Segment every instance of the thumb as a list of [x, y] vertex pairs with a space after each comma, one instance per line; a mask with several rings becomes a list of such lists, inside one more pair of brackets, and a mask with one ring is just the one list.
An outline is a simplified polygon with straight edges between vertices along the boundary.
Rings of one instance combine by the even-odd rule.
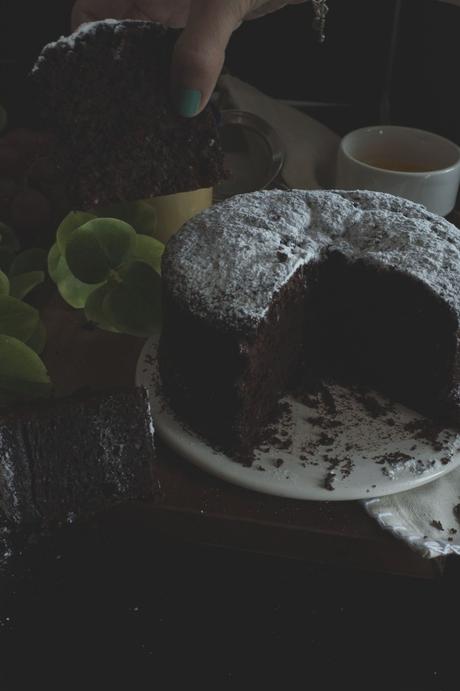
[[200, 112], [209, 101], [225, 60], [225, 51], [232, 32], [238, 27], [244, 14], [243, 3], [226, 0], [192, 0], [187, 24], [175, 47], [172, 68], [172, 82], [173, 96], [178, 112], [185, 117], [192, 117]]

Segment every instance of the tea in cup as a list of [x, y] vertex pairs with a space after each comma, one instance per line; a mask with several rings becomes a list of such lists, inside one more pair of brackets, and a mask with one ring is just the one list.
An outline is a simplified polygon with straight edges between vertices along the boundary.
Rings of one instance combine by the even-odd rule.
[[455, 206], [460, 182], [460, 148], [449, 140], [436, 134], [414, 128], [393, 126], [378, 126], [359, 129], [347, 134], [342, 140], [338, 152], [336, 185], [340, 189], [358, 189], [379, 191], [393, 194], [424, 205], [428, 210], [444, 216], [451, 212]]

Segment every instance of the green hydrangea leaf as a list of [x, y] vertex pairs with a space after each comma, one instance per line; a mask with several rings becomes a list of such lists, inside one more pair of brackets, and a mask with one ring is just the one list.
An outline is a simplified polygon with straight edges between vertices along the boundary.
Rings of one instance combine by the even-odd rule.
[[10, 252], [0, 247], [0, 268], [3, 272], [8, 273], [14, 255]]
[[88, 321], [95, 323], [100, 328], [107, 331], [118, 333], [118, 331], [110, 322], [110, 317], [106, 312], [106, 298], [111, 289], [111, 287], [107, 285], [103, 285], [92, 292], [88, 298], [85, 307], [85, 315]]
[[60, 276], [60, 260], [62, 255], [56, 242], [50, 249], [48, 256], [48, 272], [52, 280], [56, 283], [58, 283]]
[[33, 334], [26, 344], [35, 352], [40, 355], [43, 351], [45, 347], [47, 339], [47, 335], [46, 328], [42, 320], [39, 320], [38, 326]]
[[8, 273], [15, 254], [19, 251], [19, 242], [13, 230], [9, 226], [4, 223], [0, 222], [0, 269], [7, 273]]
[[85, 283], [94, 284], [102, 282], [108, 278], [112, 270], [118, 268], [130, 255], [135, 245], [137, 235], [133, 228], [128, 224], [117, 219], [101, 218], [90, 221], [74, 231], [66, 246], [65, 258], [70, 269], [74, 276]]
[[57, 286], [61, 296], [68, 304], [77, 309], [83, 309], [89, 296], [98, 286], [96, 285], [89, 285], [76, 279], [71, 272], [64, 257], [62, 256], [56, 243], [50, 250], [48, 257], [48, 271], [50, 276]]
[[70, 237], [76, 229], [80, 227], [89, 221], [96, 218], [96, 215], [90, 213], [77, 211], [72, 211], [63, 219], [57, 230], [56, 240], [60, 251], [62, 255], [65, 255], [66, 246]]
[[26, 273], [11, 276], [10, 281], [10, 292], [11, 296], [21, 300], [25, 298], [33, 289], [44, 282], [45, 278], [45, 273], [42, 271], [31, 271]]
[[161, 280], [157, 272], [150, 266], [142, 262], [133, 262], [120, 271], [121, 282], [114, 284], [104, 300], [104, 309], [110, 321], [119, 331], [133, 335], [145, 337], [155, 332], [159, 327], [161, 320]]
[[9, 295], [10, 291], [10, 283], [8, 277], [4, 272], [0, 270], [0, 296], [3, 295]]
[[46, 250], [39, 248], [32, 248], [23, 251], [16, 256], [13, 261], [10, 268], [9, 275], [11, 276], [38, 271], [45, 271], [47, 266], [47, 254]]
[[9, 250], [14, 253], [18, 252], [20, 248], [20, 244], [18, 239], [12, 228], [6, 224], [0, 221], [0, 246], [1, 248]]
[[38, 325], [39, 319], [39, 315], [37, 310], [31, 306], [13, 297], [7, 296], [0, 296], [0, 334], [10, 336], [26, 343], [32, 336]]
[[155, 239], [144, 235], [137, 235], [136, 242], [132, 255], [132, 259], [143, 262], [151, 266], [161, 276], [161, 260], [165, 247], [162, 243]]
[[27, 345], [15, 338], [7, 335], [0, 335], [0, 397], [5, 401], [39, 398], [50, 395], [52, 390], [51, 382], [45, 366], [38, 355]]
[[98, 217], [107, 217], [119, 219], [131, 225], [138, 234], [153, 236], [157, 228], [157, 214], [155, 209], [148, 203], [141, 201], [114, 204], [97, 210]]

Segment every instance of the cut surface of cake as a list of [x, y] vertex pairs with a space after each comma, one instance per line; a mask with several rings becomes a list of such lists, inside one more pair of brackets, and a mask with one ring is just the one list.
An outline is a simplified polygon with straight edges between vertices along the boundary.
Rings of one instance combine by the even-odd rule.
[[214, 112], [209, 106], [196, 118], [186, 119], [176, 114], [170, 98], [170, 68], [172, 49], [176, 34], [153, 22], [130, 20], [106, 20], [83, 25], [72, 35], [45, 46], [31, 74], [39, 114], [45, 126], [56, 134], [55, 162], [67, 184], [70, 203], [77, 209], [92, 209], [116, 202], [131, 201], [214, 186], [223, 176], [223, 159]]
[[441, 418], [456, 426], [460, 424], [459, 320], [460, 314], [460, 234], [456, 227], [418, 205], [390, 195], [371, 192], [301, 191], [270, 191], [238, 196], [206, 211], [186, 224], [169, 243], [163, 260], [164, 324], [159, 353], [163, 389], [179, 416], [214, 443], [231, 452], [252, 448], [278, 400], [299, 377], [313, 384], [318, 377], [331, 376], [345, 382], [366, 384], [421, 412]]
[[10, 523], [21, 526], [53, 524], [90, 516], [117, 503], [132, 499], [148, 497], [155, 491], [154, 474], [154, 431], [147, 394], [143, 388], [132, 388], [108, 392], [83, 394], [19, 408], [0, 416], [0, 511]]

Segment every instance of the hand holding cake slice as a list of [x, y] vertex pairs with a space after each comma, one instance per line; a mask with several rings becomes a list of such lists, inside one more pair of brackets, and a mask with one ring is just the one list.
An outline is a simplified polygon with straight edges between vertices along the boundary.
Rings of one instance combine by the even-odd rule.
[[157, 23], [132, 20], [104, 20], [83, 25], [72, 35], [45, 46], [31, 74], [40, 116], [45, 127], [57, 135], [55, 161], [67, 185], [71, 205], [75, 209], [95, 209], [112, 203], [129, 201], [212, 187], [224, 176], [223, 162], [215, 116], [210, 106], [193, 119], [182, 118], [175, 112], [170, 95], [170, 67], [176, 32], [167, 30]]

